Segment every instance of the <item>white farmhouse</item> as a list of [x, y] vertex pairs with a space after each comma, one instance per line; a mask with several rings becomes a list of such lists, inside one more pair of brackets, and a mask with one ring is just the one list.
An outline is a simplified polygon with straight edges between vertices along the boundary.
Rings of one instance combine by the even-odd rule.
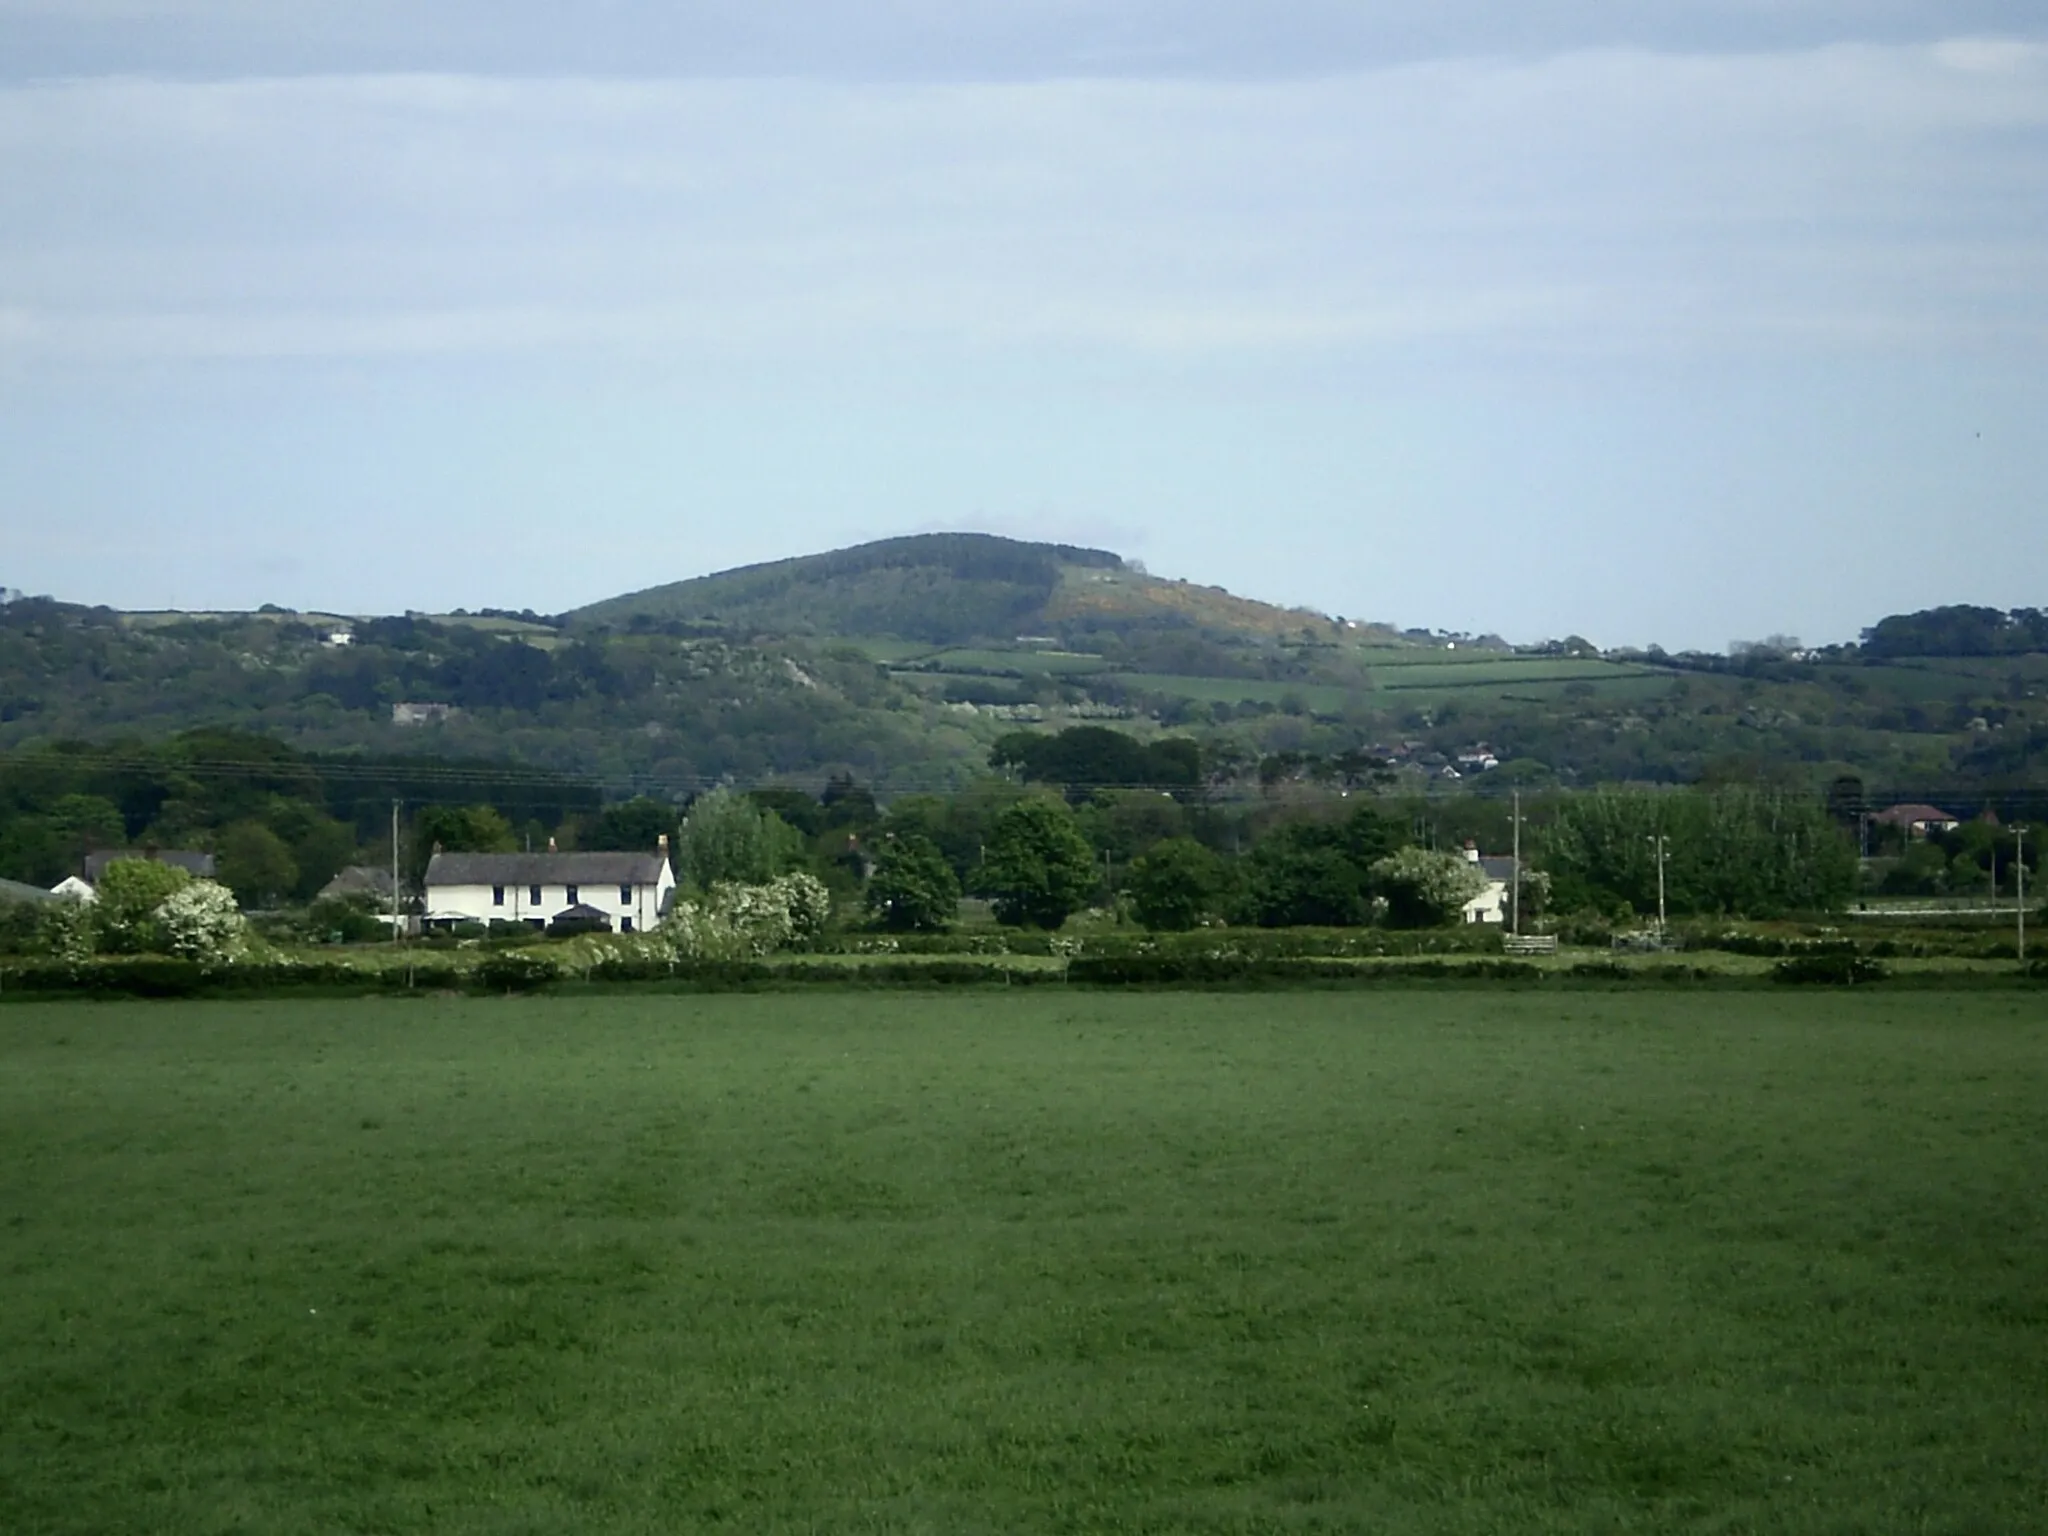
[[435, 851], [426, 870], [424, 925], [432, 929], [467, 922], [515, 921], [539, 929], [564, 916], [605, 919], [615, 932], [646, 932], [657, 928], [671, 907], [676, 885], [664, 836], [657, 852], [622, 852], [467, 853]]
[[1465, 903], [1461, 911], [1462, 922], [1470, 923], [1502, 924], [1507, 920], [1511, 885], [1515, 877], [1516, 861], [1511, 857], [1482, 857], [1475, 843], [1468, 841], [1463, 849], [1465, 860], [1478, 867], [1487, 882], [1478, 894]]

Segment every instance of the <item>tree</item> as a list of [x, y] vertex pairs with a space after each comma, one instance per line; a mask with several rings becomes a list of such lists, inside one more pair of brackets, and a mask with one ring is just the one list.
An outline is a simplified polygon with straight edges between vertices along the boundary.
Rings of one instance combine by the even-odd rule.
[[930, 839], [911, 832], [884, 841], [864, 896], [867, 909], [884, 927], [902, 931], [944, 931], [957, 913], [960, 892], [959, 880], [941, 851]]
[[802, 835], [772, 811], [765, 810], [746, 797], [721, 788], [695, 801], [682, 829], [678, 872], [697, 889], [707, 891], [715, 884], [763, 885], [800, 865], [804, 854]]
[[1009, 925], [1058, 928], [1069, 914], [1083, 906], [1096, 887], [1093, 851], [1080, 831], [1070, 808], [1063, 801], [1035, 795], [1008, 808], [995, 821], [987, 846], [981, 884], [992, 897], [999, 920]]
[[153, 915], [164, 946], [172, 954], [190, 959], [206, 961], [234, 960], [246, 945], [247, 925], [237, 906], [235, 895], [226, 887], [211, 880], [191, 880], [167, 897]]
[[237, 824], [222, 834], [218, 849], [218, 865], [222, 881], [245, 906], [263, 906], [293, 891], [299, 879], [299, 869], [285, 841], [263, 823], [251, 821]]
[[1389, 925], [1413, 928], [1438, 926], [1455, 920], [1465, 904], [1486, 888], [1486, 877], [1476, 864], [1460, 856], [1409, 846], [1373, 863], [1370, 870], [1375, 893], [1386, 901]]
[[502, 813], [487, 804], [464, 807], [430, 806], [423, 808], [414, 819], [407, 873], [409, 885], [416, 891], [423, 889], [425, 870], [436, 847], [445, 851], [488, 852], [511, 852], [518, 846], [511, 824]]
[[192, 880], [192, 876], [180, 867], [149, 859], [117, 859], [106, 866], [95, 888], [94, 923], [101, 948], [120, 953], [135, 953], [157, 948], [161, 942], [154, 915], [165, 900]]
[[1720, 914], [1770, 918], [1787, 912], [1835, 910], [1854, 894], [1860, 873], [1855, 848], [1817, 796], [1768, 787], [1725, 785], [1708, 791], [1605, 791], [1573, 796], [1562, 803], [1543, 840], [1557, 905], [1566, 909], [1627, 905], [1644, 914], [1657, 910], [1656, 838], [1668, 838], [1664, 875], [1665, 907], [1672, 914]]
[[1190, 930], [1212, 914], [1226, 880], [1224, 865], [1215, 853], [1190, 837], [1176, 837], [1159, 842], [1133, 865], [1128, 887], [1138, 919], [1149, 928], [1167, 930]]
[[1339, 823], [1304, 821], [1285, 824], [1261, 838], [1248, 860], [1243, 915], [1260, 926], [1357, 926], [1371, 918], [1370, 866], [1396, 849], [1402, 840], [1398, 827], [1369, 804], [1360, 804]]
[[673, 804], [647, 796], [604, 807], [582, 844], [593, 850], [649, 852], [658, 847], [662, 837], [667, 836], [674, 842], [678, 836], [679, 822], [678, 812]]

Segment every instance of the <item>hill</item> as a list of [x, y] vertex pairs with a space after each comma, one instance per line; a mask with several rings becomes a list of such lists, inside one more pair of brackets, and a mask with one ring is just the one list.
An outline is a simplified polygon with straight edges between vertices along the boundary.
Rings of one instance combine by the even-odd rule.
[[1758, 777], [1821, 785], [1850, 772], [1893, 798], [1981, 804], [1990, 792], [2041, 784], [2048, 761], [2048, 628], [2035, 610], [1942, 609], [1880, 620], [1859, 644], [1811, 651], [1753, 646], [1731, 656], [1602, 651], [1576, 638], [1531, 647], [1363, 624], [1154, 576], [1111, 552], [966, 533], [896, 539], [668, 584], [550, 619], [524, 610], [374, 619], [288, 612], [127, 614], [34, 597], [0, 604], [0, 754], [73, 741], [160, 740], [197, 727], [236, 728], [322, 754], [429, 754], [542, 768], [617, 792], [680, 795], [716, 782], [811, 781], [846, 772], [886, 793], [954, 784], [985, 766], [994, 741], [1013, 730], [1102, 720], [1144, 739], [1163, 731], [1201, 741], [1211, 782], [1257, 793], [1267, 777], [1362, 753], [1396, 762], [1410, 787], [1465, 788]]
[[1113, 552], [975, 533], [942, 533], [894, 538], [815, 555], [758, 564], [624, 594], [563, 615], [570, 628], [641, 629], [678, 625], [730, 634], [889, 639], [944, 646], [1015, 642], [1018, 636], [1179, 629], [1224, 636], [1276, 636], [1330, 625], [1323, 615], [1244, 599], [1216, 589], [1152, 577]]

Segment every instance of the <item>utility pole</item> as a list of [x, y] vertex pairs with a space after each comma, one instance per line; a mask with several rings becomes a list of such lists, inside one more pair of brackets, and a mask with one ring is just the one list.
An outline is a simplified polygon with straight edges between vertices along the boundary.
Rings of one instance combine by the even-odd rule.
[[2024, 838], [2028, 829], [2022, 825], [2014, 828], [2016, 851], [2014, 863], [2016, 884], [2017, 959], [2023, 966], [2026, 960], [2026, 892], [2025, 887], [2026, 867], [2024, 861]]
[[395, 797], [392, 802], [391, 849], [391, 931], [393, 943], [398, 942], [400, 937], [399, 882], [400, 815], [401, 801]]
[[1521, 824], [1520, 793], [1518, 787], [1513, 793], [1512, 884], [1511, 932], [1519, 937], [1521, 867]]
[[1658, 912], [1658, 932], [1660, 940], [1664, 935], [1666, 924], [1666, 903], [1665, 864], [1669, 838], [1661, 834], [1647, 839], [1655, 851], [1657, 874]]

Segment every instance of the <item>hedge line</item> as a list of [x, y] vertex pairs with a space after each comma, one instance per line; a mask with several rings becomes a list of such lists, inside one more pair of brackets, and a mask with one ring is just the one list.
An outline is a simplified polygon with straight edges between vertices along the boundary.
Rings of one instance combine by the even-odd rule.
[[[1414, 982], [1564, 986], [1585, 985], [1749, 987], [1762, 980], [1673, 962], [1633, 966], [1602, 960], [1558, 968], [1505, 959], [1458, 961], [1419, 959], [1360, 964], [1320, 957], [1272, 958], [1220, 955], [1078, 957], [1064, 969], [1010, 967], [992, 959], [880, 962], [852, 966], [813, 959], [678, 963], [638, 961], [597, 967], [586, 976], [564, 975], [549, 956], [528, 954], [518, 966], [486, 963], [466, 971], [443, 963], [371, 972], [336, 963], [208, 966], [180, 959], [151, 958], [69, 966], [53, 962], [0, 968], [0, 1000], [51, 997], [149, 998], [326, 995], [360, 996], [459, 991], [488, 995], [546, 989], [720, 991], [805, 987], [932, 989], [971, 986], [1078, 986], [1113, 988], [1219, 988], [1358, 987]], [[1787, 958], [1773, 968], [1768, 980], [1786, 984], [1950, 986], [2048, 982], [2048, 961], [2035, 960], [2023, 974], [1966, 977], [1935, 972], [1901, 977], [1866, 956], [1846, 950]]]

